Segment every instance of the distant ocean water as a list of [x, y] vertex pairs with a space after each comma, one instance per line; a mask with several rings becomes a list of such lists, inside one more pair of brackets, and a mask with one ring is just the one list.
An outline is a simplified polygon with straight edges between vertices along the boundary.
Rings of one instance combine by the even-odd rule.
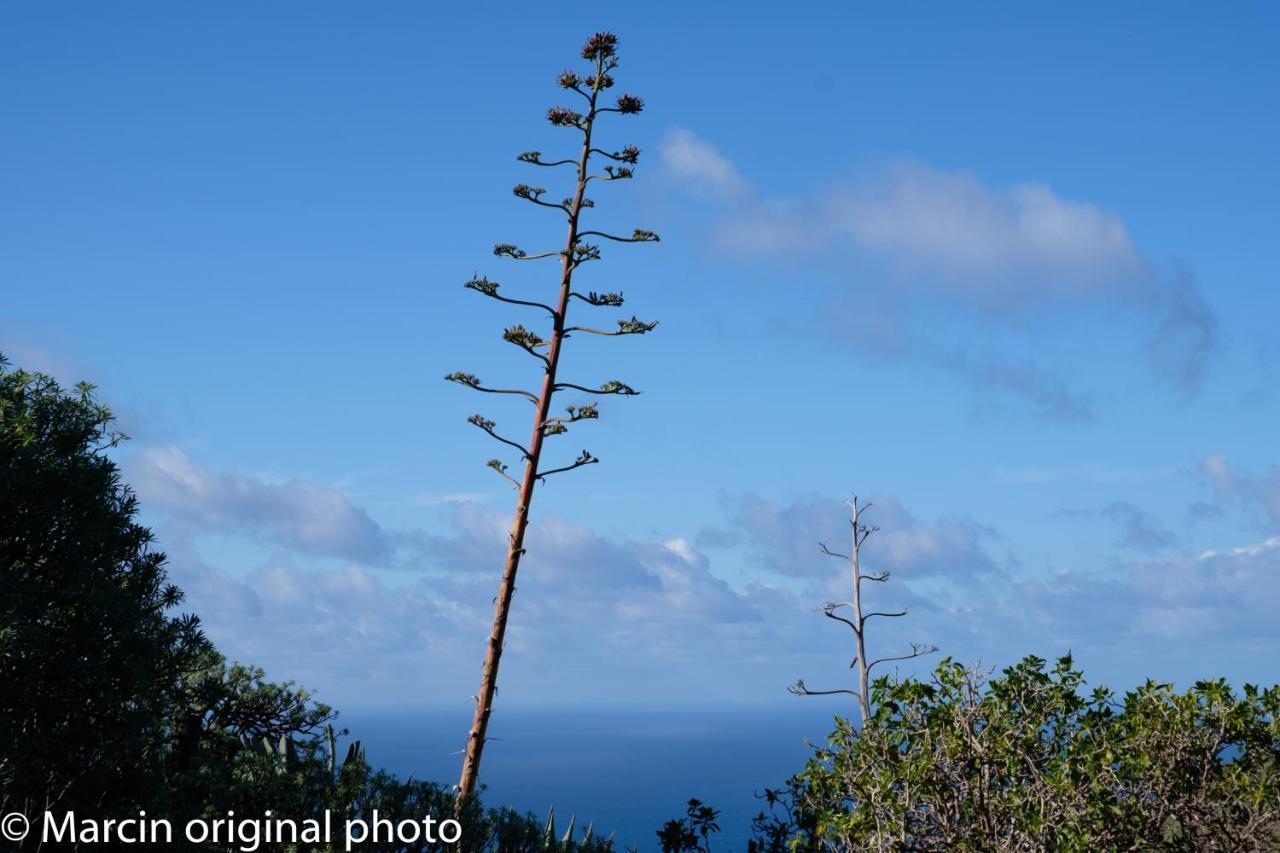
[[[574, 814], [580, 827], [593, 820], [598, 833], [616, 832], [617, 850], [635, 843], [641, 851], [657, 850], [655, 831], [668, 819], [683, 815], [687, 800], [693, 796], [720, 810], [721, 833], [713, 839], [713, 851], [744, 851], [752, 817], [765, 807], [754, 795], [769, 787], [780, 787], [787, 777], [800, 770], [811, 751], [804, 742], [822, 743], [832, 728], [835, 711], [852, 712], [835, 702], [797, 699], [794, 705], [747, 708], [645, 711], [630, 709], [498, 709], [494, 713], [482, 773], [486, 803], [533, 812], [542, 819], [553, 804], [560, 832]], [[471, 712], [466, 710], [345, 710], [340, 721], [364, 746], [371, 764], [403, 777], [455, 783]]]

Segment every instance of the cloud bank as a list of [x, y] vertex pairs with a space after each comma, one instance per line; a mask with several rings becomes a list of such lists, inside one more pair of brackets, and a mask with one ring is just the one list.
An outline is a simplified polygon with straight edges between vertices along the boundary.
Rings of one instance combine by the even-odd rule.
[[[489, 624], [509, 519], [506, 512], [464, 502], [449, 504], [447, 533], [388, 532], [338, 490], [296, 480], [276, 485], [248, 475], [207, 470], [173, 447], [140, 453], [131, 464], [141, 491], [164, 518], [158, 529], [176, 581], [214, 640], [233, 658], [259, 663], [275, 678], [296, 678], [329, 700], [365, 704], [463, 704], [470, 697]], [[606, 536], [561, 518], [541, 517], [530, 528], [507, 644], [506, 702], [704, 701], [710, 687], [719, 701], [784, 699], [783, 689], [799, 675], [819, 684], [847, 678], [847, 638], [814, 611], [826, 601], [847, 598], [847, 566], [818, 552], [819, 541], [844, 551], [849, 517], [839, 501], [813, 496], [782, 502], [746, 495], [725, 501], [725, 523], [693, 534], [641, 539]], [[1114, 564], [1104, 572], [1059, 571], [1048, 575], [1020, 564], [997, 531], [969, 516], [922, 519], [893, 496], [879, 496], [868, 519], [880, 528], [862, 553], [867, 571], [890, 571], [891, 582], [872, 591], [874, 604], [912, 610], [907, 619], [887, 620], [871, 640], [877, 649], [894, 650], [914, 641], [938, 642], [946, 653], [1004, 662], [1026, 653], [1090, 652], [1111, 666], [1141, 667], [1132, 677], [1165, 673], [1150, 655], [1172, 654], [1171, 640], [1198, 638], [1198, 648], [1217, 655], [1280, 641], [1271, 606], [1280, 594], [1280, 539], [1192, 556], [1176, 554], [1178, 543], [1157, 519], [1132, 504], [1113, 502], [1090, 514], [1116, 523], [1126, 549], [1173, 555]], [[206, 531], [268, 544], [270, 553], [248, 566], [214, 565], [195, 546]], [[1267, 494], [1269, 479], [1232, 471], [1220, 457], [1210, 457], [1204, 468], [1224, 494], [1252, 502]], [[412, 546], [417, 572], [385, 557], [393, 542]]]

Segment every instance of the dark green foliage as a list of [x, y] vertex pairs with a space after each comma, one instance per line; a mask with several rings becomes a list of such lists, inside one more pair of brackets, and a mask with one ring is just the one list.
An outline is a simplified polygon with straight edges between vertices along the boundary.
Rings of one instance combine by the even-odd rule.
[[785, 810], [757, 820], [757, 851], [873, 849], [912, 850], [1260, 850], [1280, 847], [1280, 687], [1263, 690], [1248, 685], [1239, 695], [1221, 681], [1198, 683], [1184, 694], [1152, 681], [1120, 698], [1102, 688], [1085, 694], [1083, 676], [1066, 656], [1050, 670], [1044, 660], [1030, 656], [994, 679], [945, 659], [929, 681], [878, 679], [873, 688], [874, 713], [860, 733], [844, 719], [784, 796]]
[[11, 369], [0, 359], [0, 812], [19, 810], [31, 816], [48, 808], [81, 807], [106, 815], [147, 802], [155, 778], [149, 767], [165, 744], [179, 676], [205, 647], [196, 619], [169, 615], [183, 596], [166, 579], [164, 555], [151, 547], [151, 532], [134, 522], [138, 504], [105, 452], [122, 438], [112, 431], [111, 413], [94, 399], [92, 386], [83, 384], [67, 392], [48, 376]]
[[720, 831], [718, 821], [719, 811], [695, 799], [690, 799], [687, 804], [686, 816], [681, 819], [671, 819], [656, 833], [663, 853], [709, 853], [710, 848], [709, 836]]

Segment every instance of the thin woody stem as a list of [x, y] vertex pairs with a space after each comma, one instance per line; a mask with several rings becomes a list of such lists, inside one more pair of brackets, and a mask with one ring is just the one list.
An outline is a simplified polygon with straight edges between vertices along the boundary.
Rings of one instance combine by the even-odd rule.
[[870, 715], [869, 692], [869, 668], [866, 661], [864, 634], [864, 621], [862, 613], [859, 553], [861, 545], [866, 537], [860, 536], [860, 525], [859, 516], [861, 511], [856, 496], [850, 501], [851, 513], [851, 544], [850, 566], [852, 581], [852, 604], [856, 659], [858, 670], [858, 689], [857, 694], [861, 721], [864, 726]]

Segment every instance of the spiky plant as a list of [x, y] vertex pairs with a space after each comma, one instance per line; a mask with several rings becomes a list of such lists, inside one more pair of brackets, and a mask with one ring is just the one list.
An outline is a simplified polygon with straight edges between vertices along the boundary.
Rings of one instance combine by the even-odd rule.
[[[569, 308], [574, 298], [590, 307], [620, 307], [623, 303], [622, 293], [574, 292], [573, 279], [578, 268], [601, 258], [599, 239], [625, 243], [657, 242], [658, 234], [636, 228], [629, 237], [581, 228], [581, 214], [595, 204], [585, 195], [589, 184], [630, 179], [641, 152], [634, 145], [611, 151], [597, 146], [593, 138], [596, 122], [604, 113], [637, 114], [644, 108], [642, 99], [625, 93], [606, 103], [606, 91], [615, 86], [612, 74], [618, 66], [618, 38], [604, 31], [588, 39], [580, 53], [590, 66], [586, 74], [564, 71], [556, 80], [561, 89], [583, 99], [579, 109], [557, 106], [546, 112], [549, 123], [581, 134], [581, 145], [576, 158], [545, 160], [540, 151], [524, 151], [517, 159], [539, 168], [572, 167], [576, 175], [572, 194], [559, 203], [546, 199], [547, 189], [522, 183], [513, 188], [514, 196], [536, 206], [560, 212], [567, 219], [567, 235], [562, 249], [531, 253], [506, 242], [495, 246], [494, 255], [522, 262], [553, 258], [559, 260], [559, 285], [553, 302], [511, 298], [500, 293], [499, 283], [478, 275], [464, 285], [468, 288], [497, 301], [546, 311], [551, 328], [543, 335], [518, 324], [507, 328], [501, 337], [535, 358], [544, 372], [540, 391], [489, 387], [473, 374], [457, 372], [444, 377], [476, 391], [524, 397], [535, 406], [531, 437], [527, 446], [500, 434], [494, 421], [477, 414], [469, 422], [521, 456], [524, 471], [517, 480], [501, 457], [487, 463], [519, 491], [471, 728], [468, 737], [458, 793], [460, 801], [475, 792], [496, 687], [505, 634], [535, 488], [541, 480], [600, 461], [586, 450], [563, 464], [543, 467], [544, 439], [569, 433], [569, 425], [598, 417], [597, 403], [566, 407], [564, 416], [551, 416], [555, 393], [570, 390], [591, 395], [631, 396], [639, 393], [623, 382], [611, 380], [591, 386], [561, 381], [558, 376], [564, 341], [576, 332], [608, 336], [640, 335], [652, 331], [656, 324], [631, 317], [618, 320], [616, 330], [568, 325]], [[592, 160], [607, 161], [596, 174], [589, 171]]]

